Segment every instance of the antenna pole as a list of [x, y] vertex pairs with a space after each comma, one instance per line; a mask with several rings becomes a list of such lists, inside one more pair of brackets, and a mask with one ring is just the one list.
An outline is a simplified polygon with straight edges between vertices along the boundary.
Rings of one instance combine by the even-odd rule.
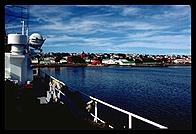
[[26, 10], [27, 8], [27, 17], [26, 26], [27, 24], [26, 31], [26, 35], [28, 38], [29, 28], [29, 6], [27, 6]]
[[28, 28], [27, 26], [26, 33], [27, 38], [28, 36]]
[[22, 25], [22, 35], [24, 35], [24, 21], [21, 21]]

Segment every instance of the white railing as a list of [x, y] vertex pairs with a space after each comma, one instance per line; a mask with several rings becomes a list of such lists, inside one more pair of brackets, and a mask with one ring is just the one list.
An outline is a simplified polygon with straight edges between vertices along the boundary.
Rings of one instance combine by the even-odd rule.
[[[101, 121], [99, 122], [105, 123], [105, 121], [104, 121], [98, 117], [98, 106], [97, 108], [98, 103], [102, 104], [106, 106], [121, 112], [128, 115], [128, 128], [131, 129], [132, 129], [132, 117], [136, 118], [142, 121], [157, 127], [161, 129], [168, 129], [168, 128], [164, 126], [149, 120], [137, 115], [122, 109], [105, 102], [94, 97], [88, 95], [82, 92], [80, 92], [80, 93], [89, 98], [94, 102], [94, 114], [92, 113], [89, 114], [93, 117], [94, 117], [94, 122]], [[65, 97], [65, 94], [61, 92], [60, 88], [63, 86], [55, 87], [51, 80], [54, 80], [58, 83], [64, 86], [65, 86], [65, 84], [57, 79], [51, 76], [50, 75], [51, 81], [50, 79], [50, 91], [54, 91], [56, 90], [58, 92], [56, 96], [54, 92], [53, 93], [53, 97], [54, 95], [60, 99], [60, 94], [64, 95]], [[113, 126], [109, 125], [110, 128], [114, 128]]]
[[168, 128], [164, 126], [149, 120], [135, 114], [131, 113], [127, 111], [112, 105], [98, 99], [91, 96], [89, 96], [89, 98], [95, 101], [95, 113], [94, 118], [96, 119], [98, 118], [97, 113], [97, 102], [98, 102], [104, 105], [116, 110], [128, 115], [129, 125], [129, 129], [133, 128], [132, 127], [132, 117], [134, 117], [140, 120], [152, 125], [157, 127], [161, 129], [166, 129]]
[[57, 101], [57, 99], [60, 99], [60, 95], [61, 93], [64, 97], [65, 95], [60, 89], [64, 86], [66, 85], [61, 81], [51, 76], [50, 77], [50, 82], [49, 83], [50, 91], [47, 91], [47, 100], [50, 100], [50, 98], [53, 98], [53, 100]]
[[52, 76], [50, 76], [50, 78], [58, 82], [64, 86], [66, 85], [61, 81]]

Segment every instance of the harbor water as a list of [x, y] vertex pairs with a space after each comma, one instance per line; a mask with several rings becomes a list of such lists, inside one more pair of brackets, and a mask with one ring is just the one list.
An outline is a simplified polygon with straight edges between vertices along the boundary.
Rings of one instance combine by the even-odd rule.
[[[42, 70], [51, 75], [64, 82], [70, 88], [75, 91], [81, 91], [87, 94], [95, 97], [118, 107], [143, 117], [168, 127], [170, 129], [178, 130], [187, 129], [192, 129], [192, 105], [191, 82], [191, 66], [159, 67], [132, 67], [111, 66], [107, 67], [71, 67], [49, 68], [43, 68]], [[107, 116], [111, 116], [110, 114]]]

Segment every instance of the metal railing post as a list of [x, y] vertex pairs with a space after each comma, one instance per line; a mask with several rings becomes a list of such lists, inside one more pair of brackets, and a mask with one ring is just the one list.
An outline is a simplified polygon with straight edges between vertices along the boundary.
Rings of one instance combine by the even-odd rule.
[[129, 118], [128, 116], [129, 120], [129, 129], [132, 129], [132, 118], [131, 114], [128, 114]]
[[60, 99], [60, 91], [58, 91], [57, 97]]
[[95, 101], [95, 116], [94, 120], [97, 124], [97, 101]]

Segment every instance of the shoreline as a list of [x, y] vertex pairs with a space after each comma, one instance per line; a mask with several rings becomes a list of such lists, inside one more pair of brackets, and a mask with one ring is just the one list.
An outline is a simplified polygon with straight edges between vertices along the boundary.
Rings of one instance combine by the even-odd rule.
[[40, 67], [41, 68], [48, 67], [52, 68], [61, 67], [104, 67], [115, 66], [119, 66], [123, 67], [121, 66], [132, 67], [163, 67], [178, 66], [191, 66], [191, 64], [155, 64], [147, 65], [143, 64], [133, 65], [107, 65], [105, 64], [99, 65], [83, 64], [50, 64], [46, 65], [42, 64], [44, 65], [40, 64], [32, 64], [31, 67], [34, 68]]

